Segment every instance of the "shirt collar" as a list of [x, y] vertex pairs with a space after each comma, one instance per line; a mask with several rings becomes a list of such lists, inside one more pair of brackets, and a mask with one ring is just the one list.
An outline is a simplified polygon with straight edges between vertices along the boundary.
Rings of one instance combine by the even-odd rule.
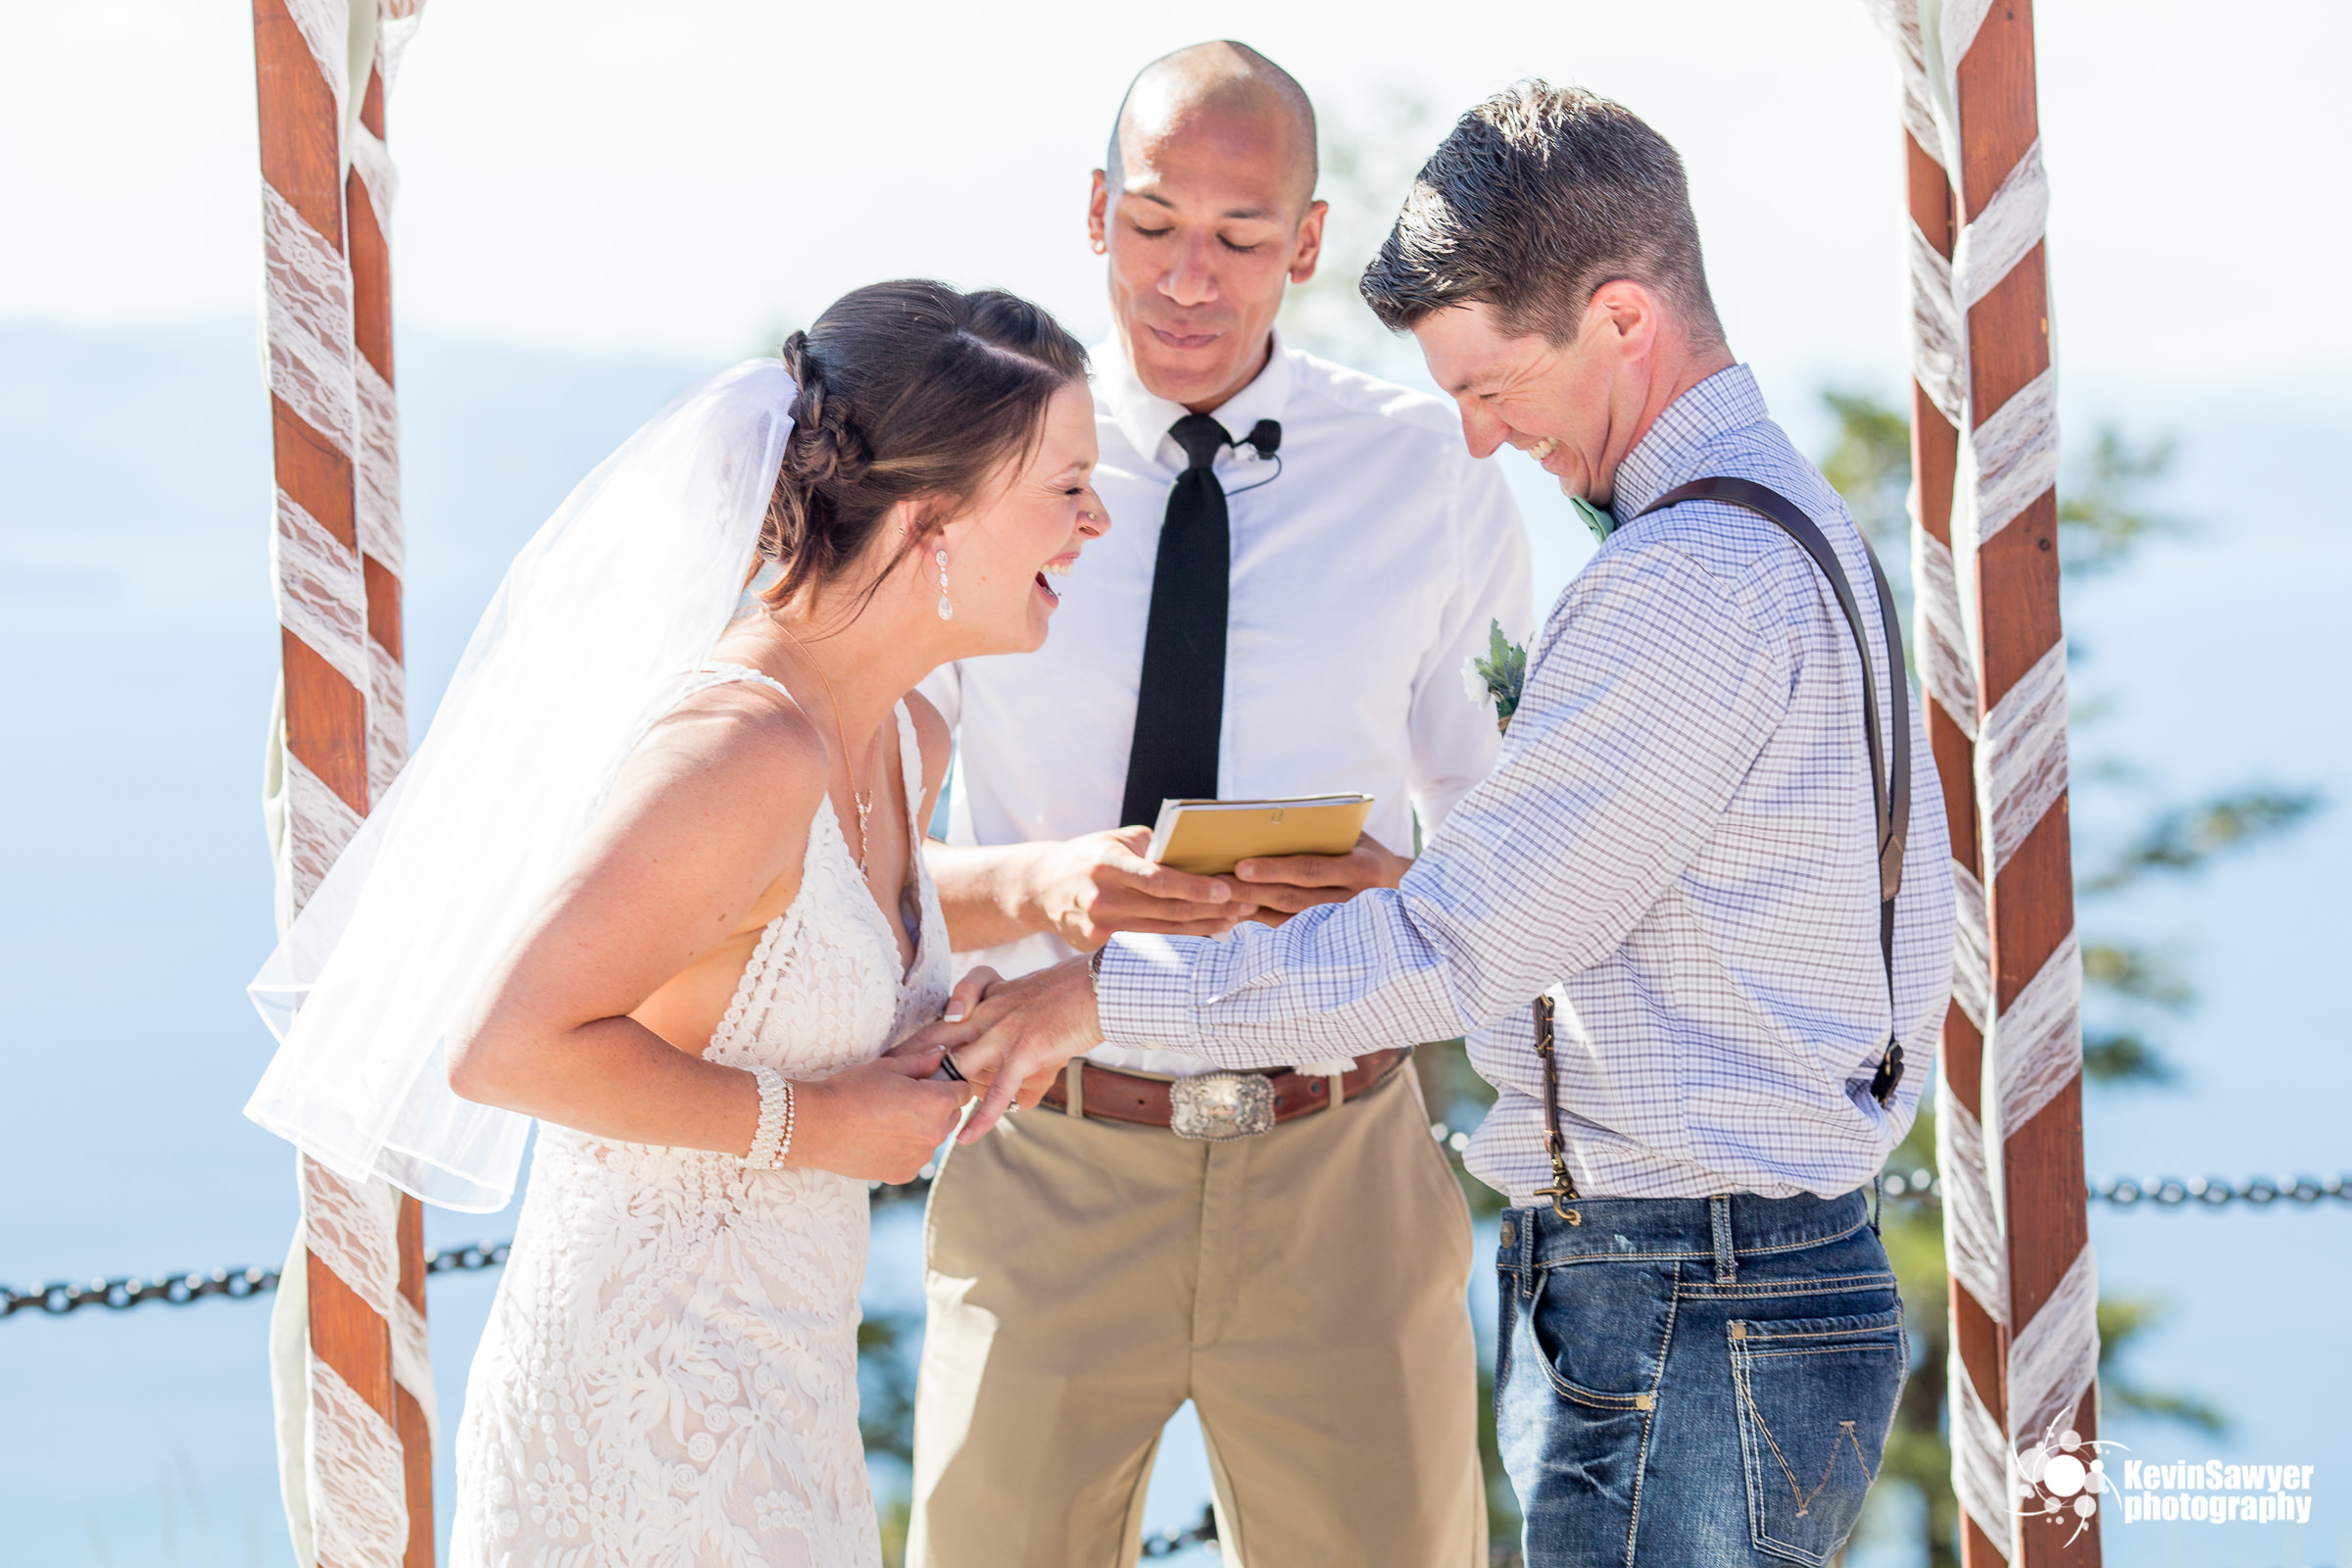
[[[1182, 468], [1186, 461], [1166, 432], [1187, 412], [1182, 405], [1157, 396], [1143, 385], [1115, 333], [1091, 356], [1097, 368], [1096, 396], [1136, 454], [1164, 467]], [[1235, 442], [1243, 440], [1259, 419], [1281, 418], [1295, 378], [1291, 357], [1275, 329], [1268, 362], [1258, 375], [1211, 413]], [[1219, 461], [1230, 461], [1230, 450]]]
[[1763, 422], [1770, 416], [1751, 368], [1740, 363], [1717, 372], [1686, 390], [1666, 408], [1621, 463], [1615, 476], [1612, 511], [1620, 524], [1628, 523], [1674, 485], [1706, 475], [1699, 472], [1706, 445], [1724, 432]]

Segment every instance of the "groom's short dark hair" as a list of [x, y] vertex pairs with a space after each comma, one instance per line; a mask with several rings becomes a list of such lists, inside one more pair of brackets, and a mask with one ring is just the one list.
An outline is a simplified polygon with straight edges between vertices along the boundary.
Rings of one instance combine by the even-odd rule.
[[1576, 336], [1594, 290], [1614, 278], [1634, 279], [1663, 296], [1694, 340], [1721, 343], [1723, 332], [1709, 293], [1683, 164], [1671, 145], [1626, 108], [1589, 92], [1529, 80], [1497, 94], [1465, 114], [1419, 172], [1391, 233], [1361, 279], [1361, 293], [1389, 328], [1402, 331], [1439, 310], [1484, 301], [1505, 333], [1539, 332], [1555, 344]]

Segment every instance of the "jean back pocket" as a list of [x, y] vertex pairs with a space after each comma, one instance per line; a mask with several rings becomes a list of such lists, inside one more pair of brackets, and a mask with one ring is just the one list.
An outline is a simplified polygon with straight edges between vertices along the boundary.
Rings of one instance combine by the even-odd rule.
[[1880, 1463], [1908, 1365], [1899, 1303], [1884, 1312], [1813, 1319], [1734, 1320], [1728, 1329], [1753, 1542], [1759, 1550], [1805, 1564], [1821, 1564], [1844, 1546]]

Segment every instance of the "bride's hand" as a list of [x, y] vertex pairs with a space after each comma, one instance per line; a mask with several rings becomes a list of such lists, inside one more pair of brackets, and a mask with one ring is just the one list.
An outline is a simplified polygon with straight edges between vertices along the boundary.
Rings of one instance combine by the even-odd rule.
[[795, 1085], [799, 1102], [790, 1164], [831, 1171], [855, 1179], [900, 1184], [910, 1182], [952, 1131], [974, 1086], [933, 1077], [942, 1055], [938, 1049], [902, 1049], [824, 1080]]
[[[957, 980], [943, 1004], [942, 1019], [914, 1031], [885, 1054], [892, 1056], [947, 1053], [949, 1038], [959, 1044], [970, 1038], [969, 1032], [953, 1026], [960, 1025], [993, 986], [1003, 983], [1001, 974], [989, 966], [978, 965]], [[984, 1088], [986, 1076], [976, 1077], [966, 1071], [960, 1059], [949, 1063], [951, 1072]]]
[[1083, 956], [1008, 982], [989, 976], [959, 1019], [933, 1024], [910, 1039], [909, 1046], [938, 1047], [953, 1052], [957, 1069], [976, 1084], [985, 1085], [986, 1093], [956, 1138], [967, 1145], [985, 1134], [1007, 1108], [1035, 1106], [1067, 1060], [1102, 1043], [1088, 961]]

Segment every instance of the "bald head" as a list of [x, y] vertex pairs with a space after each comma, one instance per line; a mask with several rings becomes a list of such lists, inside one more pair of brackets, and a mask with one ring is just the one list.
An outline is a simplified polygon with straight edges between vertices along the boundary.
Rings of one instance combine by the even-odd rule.
[[1304, 93], [1289, 74], [1248, 46], [1221, 40], [1196, 45], [1154, 61], [1136, 77], [1121, 105], [1104, 164], [1091, 179], [1088, 225], [1093, 247], [1108, 259], [1108, 286], [1121, 342], [1145, 388], [1195, 413], [1212, 412], [1257, 375], [1271, 360], [1274, 323], [1288, 286], [1308, 281], [1316, 270], [1327, 207], [1312, 196], [1316, 174], [1314, 115]]
[[1125, 188], [1129, 160], [1148, 161], [1152, 148], [1209, 121], [1254, 122], [1280, 131], [1264, 143], [1280, 150], [1297, 201], [1302, 207], [1311, 199], [1318, 175], [1315, 115], [1307, 95], [1291, 74], [1247, 44], [1219, 39], [1180, 49], [1147, 65], [1130, 85], [1115, 120], [1105, 158], [1106, 182], [1113, 197]]

